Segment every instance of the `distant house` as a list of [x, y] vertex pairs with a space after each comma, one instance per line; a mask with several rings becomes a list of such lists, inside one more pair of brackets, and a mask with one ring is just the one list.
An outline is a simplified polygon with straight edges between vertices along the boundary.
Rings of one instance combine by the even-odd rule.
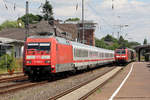
[[18, 58], [22, 58], [24, 41], [18, 40], [13, 39], [5, 38], [0, 37], [0, 56], [7, 53], [7, 54], [11, 54], [12, 50], [13, 49], [14, 49], [15, 57]]

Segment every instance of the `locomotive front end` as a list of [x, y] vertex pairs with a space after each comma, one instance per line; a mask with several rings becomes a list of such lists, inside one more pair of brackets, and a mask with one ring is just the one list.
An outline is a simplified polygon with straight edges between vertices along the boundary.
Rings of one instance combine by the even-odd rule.
[[52, 70], [51, 49], [51, 44], [52, 44], [50, 40], [42, 39], [28, 39], [25, 45], [24, 56], [24, 73], [30, 77], [41, 76], [39, 77], [48, 75], [53, 71], [55, 70], [53, 68]]
[[126, 63], [127, 59], [127, 56], [126, 49], [116, 49], [115, 52], [115, 61], [118, 63]]

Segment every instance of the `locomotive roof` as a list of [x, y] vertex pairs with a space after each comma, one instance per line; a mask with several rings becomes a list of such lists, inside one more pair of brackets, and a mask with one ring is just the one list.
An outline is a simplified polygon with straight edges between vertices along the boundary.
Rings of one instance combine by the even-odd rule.
[[70, 45], [70, 41], [63, 38], [57, 37], [56, 36], [56, 39], [59, 43], [63, 44]]
[[34, 38], [32, 39], [39, 38], [56, 38], [57, 42], [61, 43], [62, 44], [70, 45], [69, 40], [63, 39], [65, 38], [57, 37], [56, 37], [52, 35], [34, 35], [36, 36], [31, 36], [28, 38]]
[[134, 52], [135, 50], [134, 49], [126, 48], [118, 48], [115, 50], [123, 49], [127, 49]]
[[39, 35], [36, 35], [28, 37], [31, 38], [49, 38], [53, 36], [47, 35], [41, 35], [43, 36]]

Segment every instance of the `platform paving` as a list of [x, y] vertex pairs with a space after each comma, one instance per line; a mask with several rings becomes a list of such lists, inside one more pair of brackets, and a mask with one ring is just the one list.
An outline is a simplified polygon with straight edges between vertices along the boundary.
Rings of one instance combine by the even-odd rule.
[[95, 80], [84, 86], [83, 86], [80, 88], [62, 97], [57, 100], [79, 100], [80, 98], [94, 89], [105, 82], [120, 70], [123, 69], [121, 67], [117, 67], [111, 71], [107, 73], [101, 77]]
[[150, 63], [146, 63], [142, 62], [140, 63], [135, 63], [133, 69], [133, 71], [130, 76], [128, 80], [121, 89], [117, 95], [114, 99], [115, 100], [150, 100]]
[[[133, 69], [130, 75], [125, 83], [121, 88], [119, 91], [112, 100], [150, 100], [150, 63], [144, 62], [135, 62]], [[100, 89], [96, 91], [96, 92], [86, 99], [87, 100], [109, 100], [112, 95], [120, 85], [125, 78], [128, 74], [131, 68], [132, 64], [129, 64], [126, 68], [115, 77], [106, 84]]]

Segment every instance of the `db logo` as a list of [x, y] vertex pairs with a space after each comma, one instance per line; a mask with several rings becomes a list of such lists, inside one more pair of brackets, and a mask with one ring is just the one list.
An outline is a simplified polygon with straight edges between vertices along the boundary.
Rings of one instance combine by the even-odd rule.
[[42, 61], [36, 61], [36, 63], [42, 63]]

